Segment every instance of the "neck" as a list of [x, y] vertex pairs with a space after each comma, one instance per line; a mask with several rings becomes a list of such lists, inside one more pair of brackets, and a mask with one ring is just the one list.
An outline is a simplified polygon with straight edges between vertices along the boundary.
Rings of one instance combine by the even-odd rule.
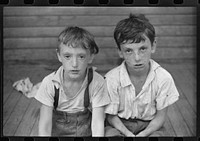
[[63, 74], [63, 83], [66, 84], [82, 84], [86, 76], [87, 71], [86, 70], [85, 74], [80, 77], [76, 79], [72, 79], [69, 77], [67, 77], [69, 76], [64, 73]]
[[126, 66], [128, 73], [130, 77], [140, 78], [147, 77], [148, 74], [150, 70], [150, 61], [148, 67], [147, 66], [144, 70], [140, 71], [136, 71], [128, 67], [127, 68], [127, 64]]

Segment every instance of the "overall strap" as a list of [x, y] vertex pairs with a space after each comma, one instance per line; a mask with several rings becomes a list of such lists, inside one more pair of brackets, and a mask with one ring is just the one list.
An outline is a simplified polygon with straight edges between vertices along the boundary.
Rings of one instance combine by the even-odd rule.
[[58, 105], [59, 95], [59, 87], [58, 89], [54, 86], [55, 93], [54, 102], [54, 107], [55, 111]]
[[[89, 85], [91, 82], [93, 78], [93, 72], [92, 68], [89, 68], [88, 77], [88, 81], [86, 89], [84, 95], [84, 107], [87, 108], [88, 108], [89, 104]], [[54, 107], [55, 111], [58, 105], [59, 95], [59, 87], [58, 89], [54, 86], [55, 93], [54, 102]]]
[[87, 108], [88, 108], [90, 102], [89, 97], [89, 85], [91, 82], [93, 78], [93, 72], [92, 68], [89, 68], [88, 72], [89, 70], [88, 75], [88, 81], [86, 89], [84, 95], [84, 107]]

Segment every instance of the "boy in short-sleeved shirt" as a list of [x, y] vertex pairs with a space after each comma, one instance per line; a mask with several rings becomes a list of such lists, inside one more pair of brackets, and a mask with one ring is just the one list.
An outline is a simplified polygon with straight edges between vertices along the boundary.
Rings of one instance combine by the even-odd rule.
[[144, 15], [133, 15], [131, 14], [129, 18], [120, 21], [117, 25], [114, 32], [114, 37], [117, 44], [120, 57], [124, 59], [121, 65], [115, 68], [110, 71], [105, 75], [109, 94], [111, 98], [111, 102], [106, 108], [107, 118], [110, 125], [106, 127], [105, 136], [166, 136], [163, 126], [165, 119], [167, 111], [168, 106], [172, 104], [178, 100], [179, 94], [175, 85], [172, 77], [169, 72], [168, 72], [157, 63], [151, 59], [151, 54], [155, 52], [156, 47], [155, 32], [154, 28], [145, 17]]
[[48, 75], [44, 78], [38, 91], [35, 98], [42, 103], [40, 111], [39, 128], [39, 135], [44, 136], [104, 136], [104, 108], [110, 101], [107, 91], [105, 81], [101, 75], [96, 72], [94, 68], [87, 66], [93, 61], [94, 55], [98, 53], [98, 48], [94, 40], [92, 35], [87, 31], [81, 28], [77, 27], [67, 27], [59, 36], [59, 45], [57, 51], [57, 55], [59, 60], [62, 64], [58, 70]]

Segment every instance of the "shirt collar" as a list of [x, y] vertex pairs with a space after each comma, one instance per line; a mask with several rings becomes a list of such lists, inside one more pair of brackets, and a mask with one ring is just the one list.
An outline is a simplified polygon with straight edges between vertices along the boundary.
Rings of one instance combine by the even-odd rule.
[[[132, 83], [128, 74], [127, 69], [125, 63], [125, 62], [124, 60], [120, 66], [120, 72], [119, 76], [120, 74], [120, 78], [121, 86], [124, 87], [125, 87], [132, 84]], [[154, 61], [155, 60], [150, 59], [150, 70], [148, 75], [147, 78], [145, 85], [143, 87], [151, 82], [155, 76], [155, 71], [160, 65]]]
[[120, 74], [120, 78], [121, 86], [124, 87], [125, 87], [132, 84], [129, 76], [127, 70], [125, 63], [125, 62], [124, 60], [120, 66], [120, 72], [119, 76]]
[[[63, 76], [64, 70], [62, 65], [56, 72], [55, 70], [52, 80], [53, 81], [59, 84], [60, 85], [61, 85], [63, 80]], [[87, 68], [87, 74], [84, 80], [83, 84], [86, 84], [87, 83], [88, 71], [89, 68]], [[97, 68], [93, 67], [91, 68], [94, 70]]]
[[62, 65], [61, 67], [58, 67], [60, 68], [56, 71], [54, 73], [52, 80], [53, 81], [58, 83], [61, 84], [63, 76], [63, 70], [64, 72], [63, 67]]
[[150, 70], [146, 79], [146, 81], [144, 85], [143, 84], [143, 88], [149, 85], [155, 77], [155, 73], [156, 75], [155, 70], [159, 67], [161, 66], [153, 60], [151, 58], [150, 60]]

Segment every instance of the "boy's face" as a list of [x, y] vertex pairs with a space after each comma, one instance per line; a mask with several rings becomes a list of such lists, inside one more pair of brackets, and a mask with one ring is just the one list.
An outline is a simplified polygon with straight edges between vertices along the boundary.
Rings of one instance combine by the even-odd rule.
[[64, 77], [69, 80], [76, 80], [78, 81], [84, 79], [85, 74], [86, 70], [87, 67], [90, 62], [91, 64], [94, 56], [93, 54], [90, 54], [90, 51], [81, 47], [73, 47], [66, 45], [62, 43], [60, 45], [60, 52], [57, 52], [57, 55], [59, 60], [62, 64], [64, 69]]
[[128, 42], [124, 44], [121, 45], [121, 52], [119, 49], [119, 53], [120, 57], [125, 59], [126, 65], [129, 71], [133, 72], [134, 73], [139, 73], [137, 74], [144, 72], [144, 73], [148, 71], [149, 69], [149, 60], [151, 57], [151, 53], [154, 53], [156, 49], [156, 41], [154, 41], [153, 46], [151, 43], [149, 39], [145, 35], [145, 41], [141, 41], [140, 43], [134, 43]]

